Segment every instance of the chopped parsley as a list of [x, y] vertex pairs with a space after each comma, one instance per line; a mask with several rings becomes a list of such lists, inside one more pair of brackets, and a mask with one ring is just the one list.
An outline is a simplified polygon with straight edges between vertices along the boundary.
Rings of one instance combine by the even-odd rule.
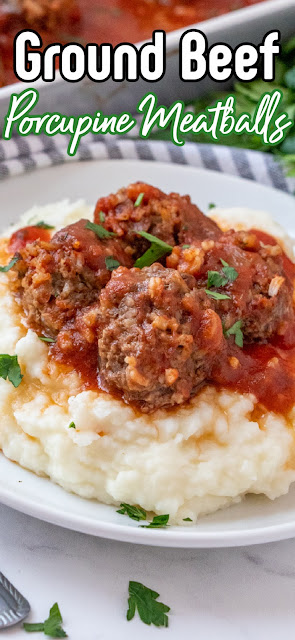
[[134, 204], [134, 207], [137, 207], [141, 205], [144, 195], [144, 192], [141, 192], [138, 196]]
[[229, 282], [234, 282], [237, 278], [238, 277], [238, 273], [234, 268], [229, 266], [228, 263], [221, 258], [220, 260], [223, 266], [223, 267], [222, 271]]
[[147, 525], [141, 525], [142, 528], [159, 528], [166, 527], [169, 520], [169, 514], [164, 514], [166, 515], [162, 515], [154, 516], [153, 520]]
[[6, 380], [7, 379], [12, 383], [15, 388], [19, 386], [21, 382], [23, 377], [18, 361], [17, 355], [12, 356], [7, 354], [0, 354], [0, 377]]
[[18, 254], [16, 254], [7, 265], [3, 266], [0, 266], [0, 272], [7, 272], [17, 263], [20, 258], [20, 255]]
[[41, 341], [48, 343], [54, 343], [56, 342], [55, 339], [49, 337], [43, 336], [38, 336]]
[[71, 428], [76, 429], [76, 426], [74, 422], [73, 421], [69, 424], [68, 428]]
[[104, 239], [118, 235], [116, 233], [106, 230], [103, 226], [99, 225], [96, 224], [89, 221], [86, 225], [85, 228], [90, 230], [94, 232], [100, 239]]
[[121, 507], [117, 512], [117, 513], [125, 515], [124, 514], [128, 515], [131, 519], [138, 521], [142, 520], [146, 520], [146, 511], [140, 507], [133, 506], [126, 503], [121, 503], [120, 506]]
[[220, 273], [216, 271], [208, 271], [208, 277], [207, 286], [208, 290], [211, 287], [217, 287], [215, 288], [221, 287], [227, 284], [228, 280], [225, 276]]
[[217, 292], [208, 290], [209, 289], [205, 289], [206, 294], [216, 300], [221, 300], [230, 299], [230, 296], [229, 296], [225, 294], [221, 294]]
[[142, 268], [149, 266], [158, 260], [166, 254], [172, 252], [173, 248], [172, 246], [166, 243], [155, 236], [143, 231], [137, 233], [152, 243], [148, 250], [139, 258], [135, 261], [134, 267]]
[[145, 624], [150, 625], [152, 624], [158, 627], [168, 627], [168, 622], [169, 622], [167, 614], [170, 610], [170, 607], [158, 601], [159, 594], [138, 582], [130, 581], [129, 584], [129, 593], [128, 604], [127, 619], [128, 621], [132, 620], [137, 609], [140, 618]]
[[33, 226], [44, 229], [49, 230], [54, 229], [55, 227], [44, 222], [45, 221], [41, 221], [38, 223], [33, 225]]
[[101, 211], [100, 210], [99, 215], [100, 222], [105, 222], [105, 215], [103, 211]]
[[120, 266], [120, 262], [117, 260], [112, 256], [108, 256], [106, 257], [105, 258], [105, 262], [106, 268], [110, 271], [112, 271], [116, 269]]
[[183, 521], [188, 522], [193, 522], [193, 520], [191, 518], [187, 517], [188, 518], [184, 518]]
[[211, 209], [216, 208], [216, 204], [214, 203], [209, 203], [208, 206], [209, 211]]
[[182, 249], [186, 249], [190, 248], [190, 245], [188, 244], [186, 244], [182, 246]]
[[67, 637], [66, 632], [61, 628], [62, 621], [62, 617], [57, 602], [50, 609], [49, 617], [42, 623], [24, 623], [23, 627], [26, 632], [43, 632], [44, 634], [53, 638], [60, 638]]
[[235, 344], [241, 348], [243, 348], [243, 333], [241, 329], [242, 325], [242, 320], [235, 322], [229, 329], [225, 331], [225, 336], [227, 337], [231, 335], [235, 335]]

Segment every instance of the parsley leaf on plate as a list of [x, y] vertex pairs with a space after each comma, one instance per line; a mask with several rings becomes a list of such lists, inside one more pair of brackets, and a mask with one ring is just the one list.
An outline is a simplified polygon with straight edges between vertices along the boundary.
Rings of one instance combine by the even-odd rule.
[[230, 296], [229, 296], [225, 294], [221, 294], [217, 292], [206, 289], [205, 290], [205, 291], [209, 297], [211, 297], [216, 300], [221, 300], [230, 299]]
[[155, 262], [166, 254], [172, 252], [173, 248], [172, 246], [166, 243], [155, 236], [143, 231], [137, 233], [152, 243], [148, 250], [139, 258], [135, 261], [134, 267], [141, 268], [149, 266]]
[[159, 528], [166, 527], [169, 520], [169, 514], [164, 514], [166, 515], [162, 515], [154, 516], [153, 520], [147, 525], [141, 525], [142, 528]]
[[106, 256], [105, 259], [106, 268], [110, 271], [112, 271], [116, 269], [120, 266], [120, 262], [117, 260], [112, 256]]
[[43, 631], [45, 635], [49, 636], [53, 638], [62, 638], [67, 637], [66, 632], [62, 629], [61, 625], [62, 621], [62, 617], [57, 602], [50, 609], [49, 617], [42, 623], [24, 623], [23, 628], [28, 632], [38, 632]]
[[7, 379], [12, 383], [15, 388], [19, 386], [23, 377], [18, 361], [17, 355], [12, 356], [7, 354], [0, 354], [0, 377], [6, 380]]
[[208, 275], [207, 287], [208, 289], [211, 287], [217, 287], [215, 288], [221, 287], [227, 284], [229, 282], [228, 281], [227, 277], [216, 271], [211, 271], [209, 270], [207, 275]]
[[141, 192], [138, 196], [134, 204], [134, 207], [139, 207], [142, 202], [144, 196], [144, 192]]
[[129, 584], [129, 594], [128, 603], [127, 620], [130, 621], [134, 616], [137, 608], [140, 618], [145, 624], [150, 625], [152, 624], [158, 627], [168, 627], [168, 618], [167, 614], [170, 610], [170, 607], [158, 601], [159, 594], [138, 582], [130, 581]]
[[228, 282], [233, 282], [237, 279], [238, 275], [238, 272], [233, 268], [235, 267], [230, 267], [228, 263], [221, 258], [220, 260], [223, 266], [223, 267], [222, 271], [227, 279]]
[[44, 222], [45, 221], [40, 221], [40, 222], [34, 225], [33, 226], [44, 229], [49, 230], [54, 229], [55, 227]]
[[49, 343], [54, 343], [57, 341], [54, 339], [49, 337], [43, 336], [38, 336], [41, 341]]
[[117, 234], [113, 232], [111, 232], [105, 229], [102, 225], [98, 225], [89, 221], [86, 225], [85, 228], [92, 231], [101, 239], [103, 239], [116, 236]]
[[243, 333], [241, 329], [242, 325], [242, 321], [240, 320], [236, 322], [229, 329], [225, 331], [225, 336], [227, 337], [231, 335], [235, 335], [235, 344], [241, 348], [243, 348]]
[[209, 203], [208, 206], [209, 211], [211, 209], [216, 208], [216, 204], [214, 203]]
[[0, 272], [7, 272], [17, 263], [20, 258], [20, 257], [17, 253], [6, 266], [0, 266]]
[[120, 514], [125, 514], [129, 516], [132, 519], [138, 521], [142, 520], [146, 520], [146, 514], [145, 510], [140, 507], [135, 506], [127, 504], [128, 503], [121, 503], [120, 507], [122, 507], [116, 512]]

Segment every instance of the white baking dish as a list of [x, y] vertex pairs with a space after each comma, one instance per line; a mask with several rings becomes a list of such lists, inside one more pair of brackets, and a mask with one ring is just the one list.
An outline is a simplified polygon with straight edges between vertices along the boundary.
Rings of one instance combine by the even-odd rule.
[[[58, 111], [68, 115], [75, 115], [100, 110], [106, 113], [116, 112], [125, 110], [134, 111], [138, 100], [147, 92], [151, 90], [156, 92], [161, 102], [168, 104], [179, 98], [186, 100], [202, 95], [214, 85], [213, 81], [208, 78], [196, 83], [181, 81], [178, 75], [178, 66], [179, 62], [178, 47], [181, 34], [188, 28], [199, 28], [207, 35], [209, 44], [222, 41], [234, 46], [242, 42], [258, 43], [266, 32], [273, 29], [280, 29], [283, 41], [295, 34], [295, 0], [268, 0], [259, 4], [229, 13], [167, 34], [167, 68], [164, 78], [158, 82], [153, 84], [141, 80], [131, 85], [127, 82], [117, 83], [110, 81], [98, 84], [86, 79], [76, 84], [67, 83], [59, 75], [53, 83], [45, 83], [39, 80], [29, 85], [39, 90], [40, 96], [37, 112], [51, 111]], [[7, 111], [11, 94], [29, 86], [22, 83], [18, 83], [0, 89], [0, 123]]]

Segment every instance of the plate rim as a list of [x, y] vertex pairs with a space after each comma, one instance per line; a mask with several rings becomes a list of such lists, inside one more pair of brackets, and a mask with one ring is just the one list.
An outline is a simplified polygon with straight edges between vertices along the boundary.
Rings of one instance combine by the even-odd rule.
[[[63, 515], [62, 508], [49, 507], [39, 503], [36, 498], [18, 495], [13, 492], [13, 488], [4, 489], [0, 484], [0, 501], [5, 505], [25, 514], [46, 522], [82, 533], [102, 538], [124, 542], [152, 546], [176, 548], [211, 548], [232, 547], [265, 543], [287, 539], [295, 536], [295, 515], [293, 522], [258, 527], [254, 529], [250, 528], [203, 532], [198, 532], [198, 523], [192, 527], [172, 527], [166, 530], [158, 530], [148, 531], [139, 527], [97, 520], [91, 517], [67, 513]], [[154, 167], [159, 166], [162, 170], [178, 169], [180, 174], [187, 171], [193, 171], [196, 177], [209, 174], [217, 178], [247, 184], [252, 188], [268, 192], [275, 192], [276, 196], [294, 202], [294, 215], [295, 213], [295, 200], [292, 194], [256, 181], [223, 172], [187, 164], [181, 164], [136, 158], [118, 158], [114, 159], [102, 157], [84, 160], [78, 159], [73, 163], [37, 167], [28, 173], [24, 173], [8, 176], [1, 180], [0, 185], [6, 183], [34, 175], [36, 171], [44, 170], [55, 171], [64, 169], [69, 170], [72, 166], [100, 164], [111, 165], [125, 163], [136, 165], [140, 162]], [[30, 470], [23, 468], [17, 462], [17, 468], [34, 475]], [[0, 456], [9, 462], [13, 462], [1, 452]], [[54, 481], [49, 478], [45, 478], [48, 483], [55, 485]], [[66, 490], [56, 485], [67, 494]]]

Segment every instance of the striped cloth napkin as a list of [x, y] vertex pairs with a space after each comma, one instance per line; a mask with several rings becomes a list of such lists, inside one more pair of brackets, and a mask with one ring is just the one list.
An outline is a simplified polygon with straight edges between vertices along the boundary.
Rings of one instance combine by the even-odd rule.
[[249, 179], [293, 194], [295, 190], [295, 179], [286, 176], [281, 166], [275, 157], [268, 153], [207, 144], [188, 142], [182, 147], [177, 147], [172, 142], [156, 141], [147, 141], [116, 137], [99, 139], [90, 133], [81, 143], [75, 157], [69, 157], [66, 152], [68, 143], [68, 139], [64, 136], [58, 136], [50, 138], [46, 136], [15, 137], [8, 141], [0, 141], [0, 178], [4, 178], [33, 170], [39, 168], [69, 162], [94, 159], [132, 159], [156, 161], [188, 165], [217, 171]]

